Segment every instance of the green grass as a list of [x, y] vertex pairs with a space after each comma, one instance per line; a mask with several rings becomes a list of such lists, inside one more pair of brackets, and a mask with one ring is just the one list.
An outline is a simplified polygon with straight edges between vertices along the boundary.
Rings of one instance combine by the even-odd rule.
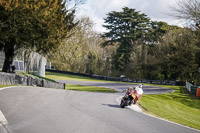
[[105, 88], [101, 87], [87, 86], [80, 85], [66, 84], [66, 89], [69, 90], [81, 91], [96, 92], [112, 93], [118, 92], [116, 90], [112, 89]]
[[172, 121], [188, 126], [198, 129], [200, 129], [200, 99], [194, 96], [192, 96], [186, 93], [184, 87], [176, 86], [163, 86], [161, 87], [171, 88], [175, 90], [175, 92], [174, 93], [170, 93], [157, 95], [143, 95], [139, 102], [142, 107], [149, 113], [156, 116]]
[[0, 85], [0, 88], [12, 86], [10, 85]]
[[67, 74], [64, 74], [52, 72], [46, 72], [46, 76], [44, 77], [49, 78], [55, 80], [68, 80], [83, 81], [92, 81], [103, 82], [107, 82], [118, 83], [120, 82], [112, 81], [108, 81], [96, 79], [88, 77], [79, 76]]
[[64, 74], [52, 72], [46, 72], [46, 76], [45, 77], [56, 80], [69, 80], [84, 81], [92, 81], [90, 80], [95, 81], [97, 80], [91, 78], [79, 76], [67, 74]]
[[[106, 82], [102, 80], [98, 80], [86, 77], [79, 76], [67, 74], [56, 73], [52, 72], [46, 72], [46, 77], [51, 79], [58, 80], [69, 80], [84, 81], [93, 81]], [[66, 89], [70, 90], [81, 91], [96, 92], [112, 93], [118, 92], [116, 90], [107, 88], [100, 87], [88, 86], [78, 85], [66, 84]]]
[[48, 78], [44, 77], [34, 74], [32, 75], [38, 78], [42, 79], [53, 82], [57, 82], [55, 80]]

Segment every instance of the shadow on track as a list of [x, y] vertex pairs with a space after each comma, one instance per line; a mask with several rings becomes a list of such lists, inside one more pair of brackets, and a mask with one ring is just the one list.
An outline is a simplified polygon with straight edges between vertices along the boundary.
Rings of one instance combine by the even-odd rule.
[[109, 107], [117, 108], [121, 108], [120, 107], [119, 105], [107, 104], [101, 104]]

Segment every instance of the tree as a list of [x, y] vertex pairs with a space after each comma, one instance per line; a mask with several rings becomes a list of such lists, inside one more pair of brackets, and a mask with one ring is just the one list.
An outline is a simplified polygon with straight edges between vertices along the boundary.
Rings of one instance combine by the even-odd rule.
[[99, 44], [102, 44], [104, 41], [98, 33], [94, 32], [93, 28], [93, 24], [95, 24], [88, 18], [81, 18], [77, 20], [79, 22], [78, 25], [71, 30], [71, 34], [74, 35], [65, 39], [62, 44], [58, 47], [57, 51], [49, 55], [49, 59], [55, 67], [56, 69], [75, 72], [84, 73], [103, 74], [107, 75], [110, 74], [110, 68], [111, 62], [110, 58], [112, 57], [113, 49], [110, 45], [110, 47], [102, 48], [103, 47]]
[[146, 15], [139, 12], [134, 9], [131, 9], [127, 7], [125, 7], [122, 12], [119, 12], [113, 11], [109, 13], [108, 14], [107, 18], [104, 19], [106, 24], [108, 25], [102, 25], [109, 30], [108, 32], [103, 34], [103, 37], [108, 38], [110, 39], [103, 44], [104, 46], [109, 45], [118, 44], [119, 46], [115, 58], [115, 63], [116, 61], [115, 67], [120, 70], [124, 70], [124, 65], [129, 62], [131, 51], [135, 48], [139, 41], [144, 37], [145, 37], [148, 32], [150, 25], [150, 20]]
[[[109, 31], [103, 34], [103, 37], [108, 39], [107, 40], [103, 45], [104, 46], [116, 44], [120, 46], [117, 49], [116, 55], [114, 56], [114, 60], [115, 68], [121, 71], [125, 71], [127, 64], [131, 61], [130, 59], [133, 52], [138, 53], [137, 50], [139, 50], [138, 46], [142, 44], [142, 50], [144, 51], [141, 51], [142, 57], [141, 55], [140, 63], [142, 60], [142, 64], [143, 66], [146, 61], [146, 57], [147, 53], [146, 54], [144, 50], [146, 49], [147, 45], [154, 45], [158, 43], [159, 38], [163, 36], [169, 30], [177, 28], [177, 26], [171, 26], [164, 22], [151, 21], [146, 15], [139, 12], [134, 9], [131, 9], [127, 7], [125, 7], [122, 12], [110, 12], [105, 20], [106, 25], [103, 26], [109, 30]], [[146, 52], [148, 51], [147, 49]]]
[[180, 27], [173, 25], [169, 25], [165, 22], [161, 21], [159, 22], [155, 21], [151, 21], [150, 26], [151, 24], [150, 29], [148, 33], [148, 36], [145, 37], [144, 40], [145, 41], [147, 42], [144, 44], [152, 45], [157, 44], [159, 39], [165, 34], [170, 31], [172, 30], [179, 29]]
[[200, 29], [200, 1], [198, 0], [181, 0], [177, 1], [177, 7], [174, 7], [172, 8], [175, 13], [172, 15], [179, 19], [183, 19], [187, 21], [191, 24], [196, 28]]
[[[194, 69], [187, 73], [193, 73], [195, 71], [197, 74], [197, 71], [200, 66], [200, 62], [199, 58], [200, 52], [199, 50], [200, 46], [200, 38], [199, 40], [200, 32], [200, 1], [198, 0], [180, 0], [178, 1], [177, 2], [177, 7], [172, 7], [172, 9], [174, 12], [173, 16], [174, 16], [179, 19], [185, 20], [191, 27], [193, 31], [192, 36], [185, 41], [190, 41], [196, 46], [194, 50], [193, 48], [193, 53], [195, 53], [194, 57], [196, 60], [197, 61], [193, 62], [193, 66], [192, 67], [190, 67]], [[193, 79], [200, 81], [198, 80], [196, 75], [196, 79], [195, 78], [195, 74], [193, 74]], [[194, 67], [197, 65], [198, 65], [198, 68]]]
[[9, 72], [10, 66], [12, 63], [14, 55], [16, 50], [20, 48], [28, 48], [34, 51], [44, 55], [53, 50], [57, 48], [61, 43], [63, 39], [67, 36], [69, 32], [76, 24], [73, 22], [75, 10], [70, 11], [65, 8], [66, 2], [62, 0], [50, 0], [46, 1], [34, 0], [36, 1], [28, 0], [10, 0], [8, 1], [0, 0], [0, 47], [5, 53], [5, 59], [3, 69], [4, 72]]
[[197, 74], [198, 64], [197, 59], [199, 59], [199, 57], [195, 55], [200, 51], [198, 50], [200, 50], [196, 44], [198, 40], [198, 38], [195, 34], [195, 32], [187, 28], [183, 28], [185, 29], [179, 29], [168, 32], [161, 40], [159, 46], [158, 44], [157, 59], [160, 62], [156, 65], [161, 68], [162, 68], [160, 72], [157, 72], [161, 74], [166, 78], [164, 79], [175, 80], [183, 80], [181, 81], [188, 80], [195, 80], [195, 78], [198, 73]]

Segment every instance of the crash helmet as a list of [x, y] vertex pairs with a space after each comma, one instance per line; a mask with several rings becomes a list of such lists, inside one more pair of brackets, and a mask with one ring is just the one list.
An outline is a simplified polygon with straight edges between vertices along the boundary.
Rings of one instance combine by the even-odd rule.
[[133, 88], [135, 87], [131, 86], [127, 89], [131, 91], [132, 89], [133, 91]]
[[142, 88], [142, 84], [138, 84], [138, 87], [141, 88]]

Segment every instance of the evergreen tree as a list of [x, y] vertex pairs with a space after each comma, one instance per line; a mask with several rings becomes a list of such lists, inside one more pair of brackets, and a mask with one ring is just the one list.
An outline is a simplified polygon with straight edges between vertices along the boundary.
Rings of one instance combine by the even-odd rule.
[[125, 7], [122, 12], [119, 12], [113, 11], [109, 13], [108, 14], [107, 18], [104, 19], [107, 24], [103, 26], [109, 30], [108, 32], [103, 34], [103, 38], [104, 37], [109, 39], [103, 44], [103, 46], [110, 45], [118, 44], [119, 46], [117, 50], [116, 55], [114, 58], [115, 66], [116, 69], [123, 71], [125, 67], [125, 66], [130, 60], [130, 56], [132, 51], [137, 48], [137, 45], [146, 42], [145, 38], [147, 39], [149, 35], [149, 33], [151, 26], [151, 22], [147, 15], [143, 14], [139, 12], [134, 9], [131, 9], [127, 7]]
[[75, 10], [70, 11], [65, 8], [66, 2], [62, 0], [42, 0], [44, 1], [36, 0], [10, 0], [8, 1], [0, 0], [0, 47], [5, 53], [5, 59], [3, 69], [4, 72], [9, 72], [10, 66], [13, 60], [14, 55], [16, 50], [20, 48], [31, 48], [32, 50], [44, 55], [51, 51], [55, 49], [60, 45], [62, 40], [67, 36], [69, 32], [75, 25], [73, 22]]

